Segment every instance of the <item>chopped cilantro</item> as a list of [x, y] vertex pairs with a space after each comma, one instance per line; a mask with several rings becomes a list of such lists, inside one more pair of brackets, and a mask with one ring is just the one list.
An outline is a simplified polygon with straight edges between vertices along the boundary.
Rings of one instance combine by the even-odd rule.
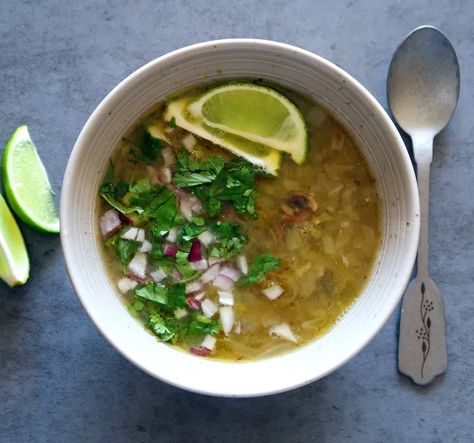
[[215, 217], [220, 213], [223, 202], [231, 202], [239, 215], [245, 214], [256, 215], [255, 208], [255, 177], [256, 171], [254, 166], [242, 159], [238, 159], [225, 163], [220, 157], [209, 157], [201, 161], [192, 159], [188, 153], [184, 151], [177, 156], [177, 171], [173, 181], [176, 186], [189, 188], [198, 198], [206, 204], [207, 211], [210, 216]]
[[195, 271], [191, 265], [188, 260], [188, 252], [178, 251], [176, 255], [176, 267], [182, 277], [180, 282], [184, 282], [192, 280], [198, 276], [198, 272]]
[[249, 267], [248, 274], [245, 276], [243, 276], [239, 279], [238, 284], [244, 286], [248, 286], [253, 285], [262, 281], [264, 277], [266, 272], [276, 268], [280, 265], [280, 260], [270, 254], [266, 254], [255, 257]]
[[157, 335], [160, 340], [165, 342], [170, 341], [175, 342], [176, 332], [172, 329], [174, 329], [163, 317], [157, 314], [154, 314], [150, 316], [146, 325], [149, 328]]
[[116, 252], [119, 259], [122, 265], [126, 266], [141, 244], [141, 242], [130, 240], [123, 239], [119, 238], [116, 243]]
[[184, 151], [177, 154], [177, 171], [173, 179], [173, 184], [179, 187], [192, 187], [213, 182], [224, 167], [224, 161], [218, 157], [209, 157], [202, 161], [192, 160], [188, 154]]
[[161, 140], [152, 136], [152, 135], [147, 132], [144, 136], [140, 144], [141, 158], [144, 162], [149, 164], [154, 162], [156, 160], [162, 149]]
[[241, 225], [233, 222], [217, 222], [210, 225], [210, 229], [216, 236], [217, 241], [208, 252], [210, 256], [227, 258], [226, 259], [239, 255], [243, 248], [248, 242], [248, 235], [241, 233]]
[[168, 126], [172, 128], [176, 128], [176, 120], [174, 116], [172, 117], [171, 118], [168, 123]]
[[141, 298], [155, 302], [164, 308], [169, 309], [181, 308], [186, 307], [185, 284], [176, 284], [169, 287], [169, 288], [162, 284], [149, 283], [135, 291], [135, 295]]
[[220, 326], [218, 320], [213, 320], [207, 317], [197, 314], [189, 323], [187, 328], [186, 335], [190, 337], [198, 337], [210, 334], [217, 334], [220, 330]]

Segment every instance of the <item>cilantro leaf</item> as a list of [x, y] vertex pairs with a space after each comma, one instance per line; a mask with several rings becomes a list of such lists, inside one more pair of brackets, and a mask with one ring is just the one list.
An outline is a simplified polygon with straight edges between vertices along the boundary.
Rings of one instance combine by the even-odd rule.
[[193, 319], [189, 322], [186, 333], [187, 336], [192, 337], [199, 337], [210, 334], [217, 334], [220, 330], [220, 325], [217, 320], [213, 320], [200, 314], [196, 314]]
[[176, 128], [176, 119], [174, 116], [169, 120], [168, 125], [170, 128]]
[[197, 225], [194, 223], [187, 223], [179, 226], [178, 229], [177, 240], [178, 238], [178, 244], [184, 245], [191, 241], [195, 238], [199, 236], [200, 234], [206, 230], [206, 227], [202, 225]]
[[168, 290], [168, 308], [174, 309], [177, 308], [183, 308], [187, 307], [186, 298], [185, 287], [185, 283], [179, 283], [171, 286]]
[[102, 198], [113, 207], [123, 214], [128, 214], [134, 212], [141, 214], [144, 210], [138, 206], [129, 206], [125, 205], [121, 199], [123, 196], [117, 199], [116, 195], [120, 196], [123, 192], [123, 185], [109, 183], [101, 186], [100, 191], [99, 191]]
[[210, 225], [210, 229], [216, 236], [217, 241], [216, 242], [209, 251], [210, 256], [227, 258], [226, 259], [239, 255], [243, 248], [248, 242], [248, 236], [241, 232], [241, 225], [233, 222], [217, 222]]
[[180, 307], [186, 307], [186, 303], [185, 284], [176, 284], [169, 287], [169, 288], [160, 283], [150, 283], [134, 291], [135, 295], [141, 298], [157, 303], [163, 308], [171, 310]]
[[161, 341], [165, 342], [170, 341], [175, 342], [176, 333], [168, 322], [161, 316], [157, 314], [152, 314], [149, 318], [146, 324], [146, 326], [154, 332]]
[[150, 283], [140, 288], [135, 291], [136, 296], [158, 303], [162, 305], [166, 306], [168, 302], [167, 288], [161, 284], [156, 284]]
[[255, 202], [256, 195], [255, 186], [255, 175], [257, 171], [253, 165], [242, 159], [236, 159], [226, 163], [220, 157], [209, 157], [201, 161], [192, 159], [188, 152], [182, 151], [177, 155], [177, 172], [173, 180], [174, 184], [179, 187], [186, 187], [205, 203], [209, 215], [213, 217], [218, 215], [221, 211], [223, 202], [228, 202], [232, 204], [239, 215], [248, 213], [252, 216], [256, 217]]
[[212, 156], [200, 161], [196, 160], [192, 160], [186, 152], [183, 151], [177, 154], [177, 170], [172, 183], [179, 187], [192, 187], [213, 182], [224, 167], [224, 162], [221, 158]]
[[200, 274], [194, 270], [188, 260], [188, 252], [178, 251], [176, 255], [176, 267], [182, 277], [180, 281], [184, 282], [192, 280]]
[[255, 257], [249, 267], [248, 273], [246, 276], [242, 276], [237, 283], [242, 286], [248, 286], [253, 285], [262, 281], [264, 277], [266, 272], [276, 268], [280, 265], [280, 260], [270, 254], [266, 254]]
[[153, 163], [161, 152], [162, 148], [161, 140], [152, 136], [148, 131], [144, 136], [140, 144], [141, 156], [141, 160], [148, 164]]
[[146, 215], [153, 220], [152, 234], [156, 237], [165, 235], [174, 225], [179, 215], [177, 211], [177, 197], [168, 189], [164, 187], [160, 194], [152, 200], [149, 207], [145, 212]]
[[119, 239], [116, 243], [116, 253], [122, 265], [127, 265], [130, 260], [135, 253], [138, 249], [140, 247], [141, 243], [137, 241], [123, 239]]

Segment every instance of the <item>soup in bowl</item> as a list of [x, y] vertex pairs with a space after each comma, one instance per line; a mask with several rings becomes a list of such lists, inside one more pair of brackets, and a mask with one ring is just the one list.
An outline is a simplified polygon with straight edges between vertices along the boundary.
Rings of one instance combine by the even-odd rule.
[[229, 40], [192, 46], [163, 57], [138, 70], [112, 91], [90, 118], [76, 144], [68, 165], [61, 201], [62, 239], [69, 272], [83, 305], [104, 335], [129, 359], [154, 376], [187, 389], [211, 394], [237, 396], [261, 395], [289, 389], [324, 376], [356, 354], [383, 325], [399, 301], [413, 265], [418, 233], [418, 203], [413, 171], [401, 139], [383, 109], [355, 80], [334, 65], [305, 51], [282, 44], [252, 40]]

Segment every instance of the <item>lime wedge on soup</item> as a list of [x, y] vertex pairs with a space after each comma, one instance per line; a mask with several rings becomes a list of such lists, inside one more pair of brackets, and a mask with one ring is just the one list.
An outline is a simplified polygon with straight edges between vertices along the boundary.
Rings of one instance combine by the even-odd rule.
[[204, 124], [215, 129], [241, 137], [250, 141], [268, 146], [274, 149], [288, 153], [297, 164], [301, 164], [305, 159], [308, 145], [307, 130], [304, 118], [299, 110], [289, 99], [279, 92], [271, 88], [250, 83], [239, 83], [237, 84], [228, 84], [210, 89], [188, 105], [188, 110], [191, 116], [201, 119]]
[[188, 110], [187, 107], [191, 99], [188, 97], [172, 100], [168, 105], [164, 117], [168, 122], [174, 117], [176, 125], [202, 138], [210, 141], [215, 144], [223, 147], [261, 168], [266, 172], [276, 176], [281, 162], [281, 153], [277, 150], [273, 149], [266, 145], [252, 141], [238, 135], [215, 128], [204, 123], [201, 118], [191, 115]]
[[23, 284], [28, 280], [30, 268], [28, 256], [24, 241], [20, 230], [3, 197], [0, 194], [0, 278], [6, 282], [11, 287]]
[[59, 220], [55, 206], [52, 189], [45, 169], [39, 157], [35, 146], [31, 140], [27, 126], [23, 125], [17, 128], [7, 143], [4, 154], [2, 167], [4, 188], [7, 199], [11, 207], [18, 217], [31, 227], [41, 232], [54, 233], [59, 233]]

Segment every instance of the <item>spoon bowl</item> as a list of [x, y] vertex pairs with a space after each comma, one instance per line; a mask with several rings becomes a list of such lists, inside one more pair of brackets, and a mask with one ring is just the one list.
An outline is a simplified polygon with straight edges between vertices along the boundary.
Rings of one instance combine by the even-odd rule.
[[400, 127], [407, 133], [413, 137], [424, 135], [432, 138], [437, 134], [447, 125], [453, 114], [458, 100], [460, 85], [460, 75], [457, 57], [453, 47], [444, 34], [432, 26], [424, 26], [413, 30], [397, 49], [390, 66], [389, 71], [387, 88], [391, 111]]

